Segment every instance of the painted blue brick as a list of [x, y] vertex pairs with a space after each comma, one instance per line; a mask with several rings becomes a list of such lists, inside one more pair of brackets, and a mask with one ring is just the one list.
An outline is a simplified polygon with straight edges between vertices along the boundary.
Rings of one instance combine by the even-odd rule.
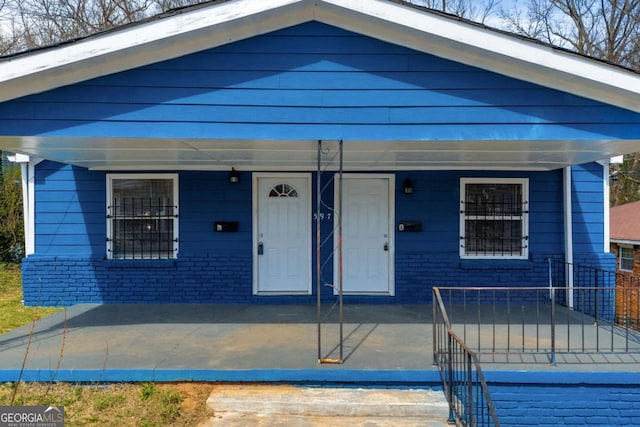
[[[633, 404], [640, 402], [640, 391], [633, 385], [597, 384], [573, 384], [558, 386], [552, 384], [528, 385], [491, 385], [492, 395], [503, 426], [535, 425], [544, 426], [580, 425], [599, 426], [623, 426], [634, 425], [634, 419], [639, 420], [640, 409]], [[620, 400], [623, 396], [627, 404], [622, 406]]]

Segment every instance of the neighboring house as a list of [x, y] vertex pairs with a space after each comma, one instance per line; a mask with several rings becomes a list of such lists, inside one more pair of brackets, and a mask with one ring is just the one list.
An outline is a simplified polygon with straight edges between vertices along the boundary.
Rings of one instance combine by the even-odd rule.
[[333, 300], [335, 285], [341, 282], [348, 301], [364, 303], [429, 303], [434, 285], [513, 286], [545, 286], [548, 257], [613, 269], [608, 238], [608, 159], [612, 156], [640, 150], [640, 75], [629, 70], [423, 8], [381, 0], [220, 0], [179, 10], [139, 23], [60, 45], [5, 58], [0, 64], [0, 148], [22, 154], [25, 193], [27, 256], [23, 263], [24, 296], [26, 304], [67, 305], [77, 303], [301, 303]]
[[613, 207], [610, 211], [610, 230], [611, 252], [616, 258], [616, 269], [618, 273], [616, 281], [616, 315], [618, 323], [631, 325], [637, 329], [640, 323], [640, 205], [640, 201]]
[[610, 231], [611, 251], [616, 257], [616, 269], [620, 272], [640, 276], [640, 201], [621, 205], [611, 208], [610, 213]]

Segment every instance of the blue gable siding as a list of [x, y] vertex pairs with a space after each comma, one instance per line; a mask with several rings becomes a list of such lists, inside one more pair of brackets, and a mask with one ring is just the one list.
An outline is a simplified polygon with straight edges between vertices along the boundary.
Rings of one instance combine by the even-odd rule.
[[309, 23], [190, 55], [0, 104], [0, 125], [8, 134], [106, 137], [320, 139], [394, 139], [488, 139], [636, 138], [640, 118], [631, 112], [401, 47], [318, 23]]

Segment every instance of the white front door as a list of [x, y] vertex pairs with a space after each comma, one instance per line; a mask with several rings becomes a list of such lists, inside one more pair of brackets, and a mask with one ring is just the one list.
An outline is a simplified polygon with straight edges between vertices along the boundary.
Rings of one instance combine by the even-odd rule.
[[254, 294], [311, 294], [311, 225], [310, 176], [305, 174], [255, 174], [254, 179], [257, 199], [254, 222]]
[[[342, 188], [342, 220], [343, 248], [342, 285], [344, 294], [375, 294], [394, 295], [392, 262], [393, 239], [391, 211], [393, 182], [393, 175], [372, 175], [344, 174]], [[339, 261], [335, 260], [335, 274], [339, 274]], [[336, 198], [340, 197], [336, 188]]]

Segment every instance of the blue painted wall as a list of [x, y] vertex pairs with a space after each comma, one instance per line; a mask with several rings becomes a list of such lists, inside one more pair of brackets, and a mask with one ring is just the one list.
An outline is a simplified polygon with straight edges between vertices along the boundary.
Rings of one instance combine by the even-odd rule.
[[[297, 297], [252, 297], [252, 202], [251, 173], [241, 172], [239, 184], [231, 185], [226, 172], [179, 172], [180, 224], [178, 259], [154, 261], [106, 260], [106, 173], [45, 161], [36, 167], [36, 252], [23, 263], [25, 300], [28, 304], [65, 305], [84, 302], [133, 303], [199, 302], [260, 303], [315, 302], [315, 296]], [[397, 172], [396, 177], [396, 221], [422, 221], [424, 231], [417, 233], [395, 233], [396, 297], [349, 297], [349, 302], [402, 303], [429, 303], [433, 286], [546, 286], [547, 257], [562, 257], [564, 248], [562, 196], [562, 170], [545, 172], [411, 171]], [[530, 190], [530, 260], [461, 260], [459, 256], [459, 190], [461, 177], [528, 177]], [[598, 250], [603, 217], [603, 205], [574, 203], [577, 235], [587, 230], [577, 245], [576, 258], [590, 265], [615, 266], [613, 257]], [[601, 166], [594, 164], [575, 168], [582, 178], [573, 182], [577, 201], [583, 189], [601, 185]], [[215, 233], [213, 225], [215, 221], [239, 221], [238, 233]], [[399, 187], [407, 176], [414, 184], [414, 193], [406, 196]], [[331, 223], [323, 222], [323, 236], [330, 232]], [[331, 279], [333, 273], [329, 264], [323, 275]], [[591, 220], [582, 224], [578, 219], [587, 217]], [[328, 289], [324, 299], [333, 299]]]
[[88, 137], [326, 139], [436, 140], [440, 139], [507, 140], [636, 138], [640, 115], [625, 110], [432, 56], [318, 23], [308, 23], [298, 26], [171, 60], [91, 80], [0, 104], [0, 127], [6, 135], [39, 135]]

